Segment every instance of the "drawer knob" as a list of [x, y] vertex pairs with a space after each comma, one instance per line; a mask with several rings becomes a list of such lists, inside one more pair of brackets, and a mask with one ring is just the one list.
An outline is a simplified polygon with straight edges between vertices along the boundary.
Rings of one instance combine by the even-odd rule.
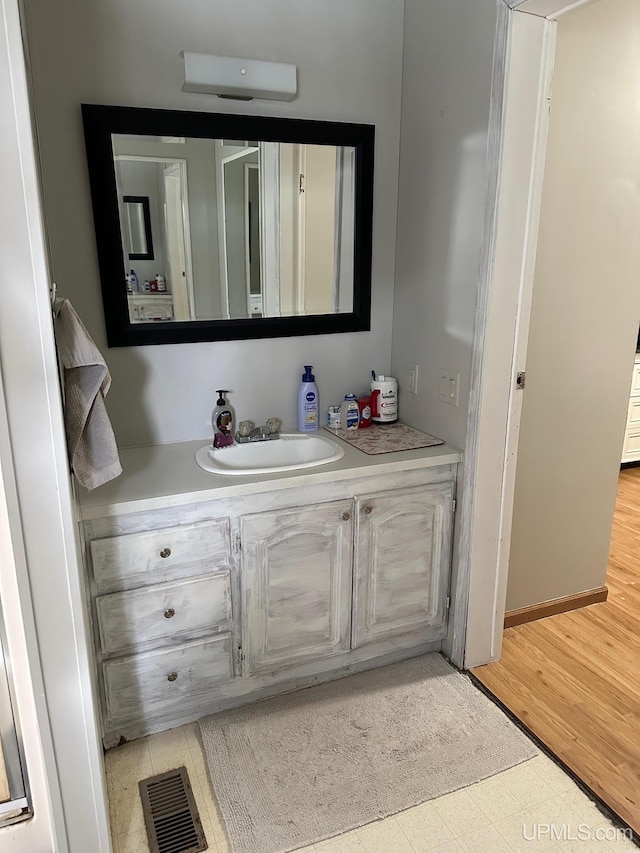
[[167, 558], [172, 555], [171, 554], [171, 549], [169, 548], [165, 548], [161, 550], [160, 555], [163, 558]]
[[364, 509], [364, 513], [368, 515], [372, 513], [373, 508], [370, 506], [365, 506]]
[[351, 518], [351, 514], [348, 512], [344, 512], [342, 516], [343, 521], [347, 521]]
[[173, 682], [177, 680], [178, 676], [178, 672], [172, 672], [168, 675], [167, 679], [169, 682]]
[[173, 618], [175, 614], [175, 610], [172, 608], [168, 608], [168, 609], [164, 611], [164, 618], [169, 619]]

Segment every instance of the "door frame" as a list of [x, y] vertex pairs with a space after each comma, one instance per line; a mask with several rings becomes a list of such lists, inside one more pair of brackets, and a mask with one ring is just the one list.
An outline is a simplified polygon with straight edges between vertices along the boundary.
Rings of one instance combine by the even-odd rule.
[[452, 630], [443, 648], [457, 666], [468, 668], [496, 660], [501, 656], [522, 396], [515, 378], [525, 367], [548, 132], [550, 95], [555, 57], [557, 21], [562, 15], [595, 0], [504, 0], [498, 5], [489, 124], [483, 248], [480, 267], [471, 372], [471, 387], [465, 456], [458, 565]]
[[[98, 735], [98, 702], [93, 688], [90, 629], [81, 573], [79, 532], [72, 493], [53, 328], [50, 280], [26, 68], [26, 46], [20, 20], [20, 0], [0, 0], [0, 95], [4, 104], [0, 150], [4, 182], [0, 213], [0, 268], [4, 281], [13, 285], [0, 288], [0, 361], [10, 447], [0, 441], [0, 455], [11, 525], [11, 542], [6, 535], [0, 539], [4, 581], [15, 560], [13, 601], [18, 594], [20, 605], [11, 613], [14, 630], [7, 620], [10, 656], [21, 644], [29, 661], [29, 671], [13, 671], [17, 694], [25, 699], [19, 713], [36, 813], [32, 821], [0, 830], [0, 837], [16, 850], [88, 850], [104, 853], [111, 850], [102, 746]], [[52, 839], [52, 844], [27, 838], [27, 833], [38, 828]], [[26, 737], [40, 753], [39, 761], [30, 765]], [[43, 794], [39, 807], [36, 802], [35, 781]], [[7, 486], [9, 471], [14, 484]]]

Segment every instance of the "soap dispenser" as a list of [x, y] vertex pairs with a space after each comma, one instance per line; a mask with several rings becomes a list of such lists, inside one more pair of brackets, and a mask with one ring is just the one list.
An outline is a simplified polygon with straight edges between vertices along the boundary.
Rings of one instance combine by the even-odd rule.
[[213, 443], [213, 448], [218, 448], [232, 445], [234, 442], [234, 430], [235, 416], [232, 408], [222, 395], [230, 393], [226, 390], [222, 389], [216, 391], [218, 398], [212, 413]]

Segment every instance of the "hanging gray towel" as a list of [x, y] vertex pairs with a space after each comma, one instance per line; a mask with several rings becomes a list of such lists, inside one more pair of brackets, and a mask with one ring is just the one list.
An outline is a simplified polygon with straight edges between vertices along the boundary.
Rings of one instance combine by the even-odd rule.
[[67, 444], [71, 467], [79, 483], [90, 491], [118, 476], [122, 471], [113, 430], [107, 414], [104, 399], [112, 381], [104, 359], [68, 300], [56, 298], [54, 308], [56, 341], [64, 379], [64, 404]]

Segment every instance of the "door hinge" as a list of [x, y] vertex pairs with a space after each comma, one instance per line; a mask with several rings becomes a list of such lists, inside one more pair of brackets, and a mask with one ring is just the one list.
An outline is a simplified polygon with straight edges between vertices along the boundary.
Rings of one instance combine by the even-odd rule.
[[521, 371], [516, 374], [516, 389], [520, 390], [524, 389], [526, 381], [526, 371]]
[[301, 194], [305, 192], [305, 175], [301, 172], [299, 175], [299, 193]]
[[445, 607], [447, 611], [450, 609], [450, 596], [447, 596], [445, 604]]
[[457, 506], [457, 502], [455, 498], [453, 499], [452, 500], [452, 512], [455, 513], [456, 511]]

